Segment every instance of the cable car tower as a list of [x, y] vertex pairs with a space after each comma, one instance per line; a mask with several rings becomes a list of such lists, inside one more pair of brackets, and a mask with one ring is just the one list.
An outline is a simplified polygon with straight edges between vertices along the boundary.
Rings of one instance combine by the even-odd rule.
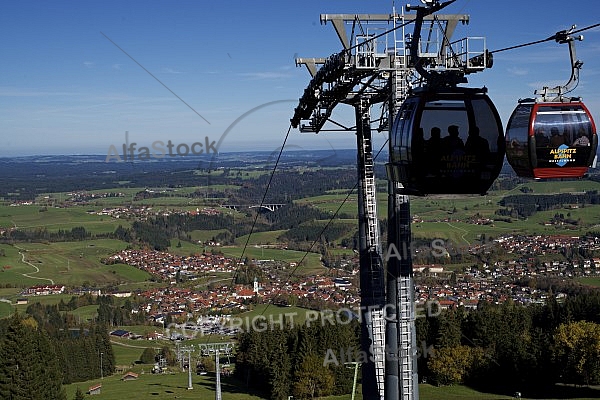
[[[394, 11], [390, 14], [321, 14], [321, 24], [331, 22], [343, 45], [343, 50], [326, 58], [298, 58], [296, 64], [306, 66], [312, 77], [302, 96], [291, 120], [291, 125], [303, 132], [342, 131], [356, 132], [357, 148], [359, 246], [361, 299], [361, 350], [373, 357], [362, 365], [362, 390], [364, 399], [410, 400], [419, 398], [417, 373], [414, 288], [410, 243], [411, 239], [409, 194], [425, 194], [405, 188], [407, 183], [392, 155], [400, 150], [392, 146], [396, 114], [413, 90], [427, 83], [421, 74], [425, 70], [439, 82], [450, 82], [449, 87], [465, 81], [464, 76], [491, 66], [483, 38], [466, 38], [453, 42], [449, 41], [458, 23], [468, 23], [469, 15], [441, 15], [435, 13], [455, 1], [421, 0], [423, 6], [407, 7], [406, 11], [417, 10], [417, 15]], [[383, 253], [378, 220], [371, 127], [375, 122], [379, 131], [388, 130], [390, 137], [390, 161], [387, 165], [388, 177], [388, 251]], [[334, 109], [339, 103], [353, 106], [356, 123], [355, 127], [347, 127], [330, 118]], [[382, 114], [376, 119], [371, 119], [371, 109], [379, 103]], [[386, 267], [384, 263], [384, 254], [389, 255], [392, 247], [400, 257], [390, 256]], [[406, 35], [405, 26], [415, 22], [413, 35]]]

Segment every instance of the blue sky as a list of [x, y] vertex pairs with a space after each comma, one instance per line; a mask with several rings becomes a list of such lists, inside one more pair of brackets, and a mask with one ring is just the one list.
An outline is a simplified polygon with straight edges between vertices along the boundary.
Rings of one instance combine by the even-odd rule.
[[[55, 2], [35, 1], [1, 2], [0, 9], [0, 129], [2, 140], [0, 156], [44, 154], [106, 154], [112, 144], [119, 149], [128, 130], [129, 141], [148, 147], [155, 141], [190, 144], [208, 139], [217, 141], [234, 121], [249, 110], [269, 102], [282, 101], [261, 108], [238, 122], [223, 141], [219, 151], [274, 150], [281, 146], [296, 104], [310, 78], [306, 70], [295, 66], [294, 57], [325, 57], [340, 50], [341, 46], [331, 24], [320, 25], [320, 13], [391, 13], [392, 1], [260, 1], [222, 0], [165, 2], [151, 1]], [[470, 14], [471, 24], [458, 27], [455, 38], [484, 35], [491, 50], [545, 38], [573, 24], [583, 27], [600, 22], [600, 3], [595, 0], [583, 0], [573, 4], [555, 0], [540, 2], [473, 0], [458, 0], [443, 12]], [[496, 54], [494, 68], [470, 77], [470, 85], [487, 87], [505, 123], [518, 98], [531, 96], [536, 87], [566, 83], [570, 73], [567, 45], [548, 43]], [[578, 43], [578, 56], [584, 63], [577, 94], [583, 97], [596, 119], [600, 121], [600, 28], [584, 32], [585, 40]], [[292, 148], [354, 148], [355, 140], [352, 133], [300, 134], [293, 130], [288, 145]], [[107, 39], [106, 35], [203, 117], [199, 116]], [[353, 125], [352, 114], [342, 106], [339, 119]], [[406, 4], [396, 2], [398, 9]]]

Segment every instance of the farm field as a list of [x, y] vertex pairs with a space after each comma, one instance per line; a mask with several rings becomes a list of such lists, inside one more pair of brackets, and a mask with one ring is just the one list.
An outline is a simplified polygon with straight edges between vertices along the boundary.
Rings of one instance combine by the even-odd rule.
[[[56, 232], [59, 230], [70, 230], [75, 227], [84, 226], [87, 232], [94, 234], [108, 233], [113, 232], [120, 225], [127, 227], [129, 226], [129, 221], [116, 219], [111, 217], [92, 214], [87, 212], [91, 210], [98, 210], [102, 207], [88, 205], [76, 206], [66, 208], [44, 207], [37, 205], [26, 205], [16, 206], [0, 205], [0, 227], [16, 227], [22, 229], [45, 229], [50, 232]], [[124, 198], [117, 198], [122, 205]]]
[[[192, 380], [193, 390], [188, 390], [188, 374], [184, 372], [178, 372], [155, 375], [149, 372], [152, 366], [147, 365], [134, 368], [134, 372], [139, 373], [139, 379], [125, 382], [121, 380], [122, 374], [118, 374], [102, 379], [97, 379], [92, 381], [75, 383], [66, 386], [67, 398], [73, 399], [78, 386], [85, 394], [90, 386], [101, 383], [102, 387], [101, 394], [95, 397], [102, 399], [111, 400], [134, 399], [176, 399], [187, 400], [209, 398], [214, 398], [215, 374], [202, 376], [192, 374]], [[243, 393], [240, 384], [231, 378], [221, 377], [223, 399], [240, 400], [259, 400], [264, 398], [259, 396]], [[145, 369], [143, 374], [141, 369]]]
[[13, 245], [0, 244], [6, 255], [1, 261], [0, 272], [0, 285], [8, 284], [18, 288], [42, 284], [62, 284], [74, 286], [80, 286], [86, 284], [92, 286], [99, 282], [103, 286], [107, 284], [120, 284], [130, 282], [143, 282], [150, 278], [149, 274], [134, 267], [121, 264], [107, 265], [101, 263], [101, 259], [126, 248], [126, 243], [118, 240], [108, 239], [89, 240], [70, 242], [38, 243], [21, 243]]
[[[72, 399], [78, 386], [84, 393], [90, 386], [101, 383], [102, 391], [98, 398], [109, 400], [158, 398], [165, 399], [190, 399], [215, 398], [215, 378], [213, 373], [202, 376], [192, 374], [192, 382], [193, 390], [188, 390], [188, 372], [174, 372], [163, 374], [149, 374], [150, 365], [138, 365], [131, 370], [139, 374], [139, 379], [125, 382], [121, 380], [122, 373], [100, 379], [66, 385], [67, 397]], [[490, 393], [483, 393], [468, 387], [459, 385], [455, 386], [437, 387], [422, 383], [419, 387], [420, 400], [500, 400], [513, 399], [513, 395], [505, 395]], [[267, 398], [256, 394], [248, 394], [241, 392], [247, 390], [242, 383], [233, 378], [221, 376], [223, 399], [232, 400], [258, 400]], [[554, 396], [543, 398], [548, 399], [568, 398], [572, 400], [584, 400], [597, 398], [598, 390], [583, 388], [563, 388], [549, 388], [554, 392]], [[322, 397], [323, 400], [348, 400], [352, 398], [351, 393], [343, 396]], [[359, 400], [363, 398], [359, 390], [354, 399]]]
[[585, 285], [600, 287], [600, 277], [596, 276], [594, 277], [579, 277], [575, 280]]
[[216, 229], [212, 230], [195, 230], [188, 233], [193, 241], [200, 241], [204, 242], [210, 240], [214, 237], [220, 234], [229, 231], [226, 229]]
[[244, 245], [248, 242], [248, 245], [269, 245], [278, 243], [278, 237], [287, 231], [283, 230], [274, 230], [276, 231], [257, 232], [250, 235], [246, 235], [236, 238], [235, 243], [239, 245]]
[[299, 262], [303, 260], [304, 265], [300, 266], [294, 275], [308, 275], [326, 271], [321, 263], [319, 254], [292, 250], [265, 248], [261, 246], [248, 246], [244, 251], [243, 246], [224, 246], [215, 248], [215, 251], [220, 251], [226, 256], [239, 259], [243, 251], [245, 256], [259, 260], [278, 260], [288, 262]]
[[[531, 194], [548, 194], [578, 192], [600, 189], [600, 183], [585, 181], [551, 182], [526, 182], [509, 191], [493, 191], [485, 196], [475, 196], [441, 195], [421, 197], [411, 197], [411, 215], [426, 221], [412, 224], [412, 232], [415, 237], [426, 238], [440, 238], [453, 241], [457, 244], [470, 244], [483, 233], [488, 237], [496, 237], [506, 233], [560, 235], [581, 235], [600, 225], [600, 205], [589, 205], [579, 208], [568, 208], [537, 212], [527, 219], [510, 222], [495, 221], [492, 225], [478, 225], [466, 223], [466, 220], [478, 214], [482, 217], [492, 219], [498, 216], [494, 213], [499, 207], [498, 202], [505, 196], [511, 194], [523, 194], [519, 189], [525, 187], [532, 190]], [[338, 192], [325, 195], [306, 198], [298, 201], [332, 213], [341, 206], [341, 212], [356, 216], [356, 194], [353, 194], [344, 202], [348, 194]], [[575, 229], [566, 226], [544, 225], [557, 213], [562, 213], [572, 219], [582, 221], [581, 225]], [[378, 214], [380, 219], [387, 218], [387, 194], [378, 193]]]

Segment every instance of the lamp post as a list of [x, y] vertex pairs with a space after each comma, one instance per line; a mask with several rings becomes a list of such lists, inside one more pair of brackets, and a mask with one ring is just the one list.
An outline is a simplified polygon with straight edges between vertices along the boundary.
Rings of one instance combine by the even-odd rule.
[[103, 352], [100, 352], [100, 365], [101, 379], [103, 379]]

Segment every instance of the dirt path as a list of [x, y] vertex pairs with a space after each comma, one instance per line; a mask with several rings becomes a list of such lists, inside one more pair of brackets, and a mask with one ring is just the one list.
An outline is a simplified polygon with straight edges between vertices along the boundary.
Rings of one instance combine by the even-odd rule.
[[20, 248], [19, 247], [15, 245], [15, 248], [19, 249], [19, 254], [21, 255], [22, 259], [21, 261], [26, 264], [34, 268], [36, 272], [30, 273], [22, 273], [20, 274], [31, 279], [43, 280], [48, 281], [53, 285], [55, 284], [53, 280], [49, 278], [46, 278], [33, 276], [30, 274], [36, 274], [40, 272], [39, 268], [31, 263], [25, 260], [25, 256], [24, 249]]

